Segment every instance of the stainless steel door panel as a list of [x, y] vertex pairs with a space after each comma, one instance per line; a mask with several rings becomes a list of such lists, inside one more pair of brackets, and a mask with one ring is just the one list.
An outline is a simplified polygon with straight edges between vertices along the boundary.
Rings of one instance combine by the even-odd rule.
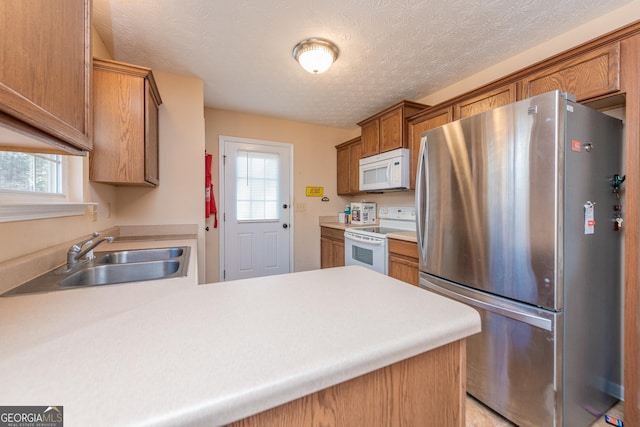
[[561, 138], [558, 118], [564, 115], [563, 102], [557, 92], [526, 100], [442, 126], [427, 132], [423, 136], [416, 192], [417, 220], [422, 271], [482, 290], [531, 304], [557, 310], [561, 308], [557, 287], [558, 221], [556, 212], [561, 212], [562, 189], [559, 173], [562, 169], [560, 152]]
[[[561, 408], [561, 375], [560, 360], [555, 357], [556, 351], [560, 352], [561, 342], [557, 336], [557, 331], [561, 330], [562, 314], [532, 308], [519, 314], [513, 314], [511, 309], [504, 309], [513, 303], [498, 298], [482, 296], [480, 292], [471, 291], [472, 297], [465, 290], [461, 293], [436, 285], [420, 274], [420, 286], [436, 293], [451, 297], [475, 308], [481, 316], [482, 333], [467, 337], [467, 391], [488, 406], [520, 426], [560, 426], [562, 417]], [[535, 325], [540, 323], [551, 326], [550, 330]], [[452, 284], [453, 289], [461, 287]]]

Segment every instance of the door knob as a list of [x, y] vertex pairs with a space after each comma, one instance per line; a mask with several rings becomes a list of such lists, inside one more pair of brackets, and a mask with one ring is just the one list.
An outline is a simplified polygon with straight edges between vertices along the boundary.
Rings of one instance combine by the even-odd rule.
[[284, 223], [282, 227], [285, 229], [289, 228], [288, 227], [288, 224], [285, 223], [285, 225]]
[[288, 205], [287, 204], [283, 204], [282, 208], [283, 207], [285, 209], [289, 208], [288, 207]]

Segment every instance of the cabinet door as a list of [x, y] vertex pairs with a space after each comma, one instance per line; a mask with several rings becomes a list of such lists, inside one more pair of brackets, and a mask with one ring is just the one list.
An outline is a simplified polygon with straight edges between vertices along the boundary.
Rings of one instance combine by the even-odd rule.
[[620, 45], [618, 41], [610, 45], [599, 48], [559, 64], [531, 74], [522, 80], [523, 99], [554, 90], [560, 90], [575, 95], [578, 102], [616, 92], [620, 90]]
[[349, 192], [352, 194], [357, 194], [360, 192], [359, 185], [359, 161], [362, 156], [362, 144], [359, 142], [352, 144], [349, 148]]
[[414, 261], [408, 258], [398, 256], [394, 254], [389, 254], [389, 263], [388, 270], [389, 276], [413, 285], [418, 287], [419, 281], [419, 265], [417, 261]]
[[376, 119], [364, 125], [362, 125], [361, 130], [362, 152], [362, 157], [366, 157], [374, 155], [379, 153], [380, 149], [379, 142], [379, 120]]
[[513, 83], [469, 99], [456, 104], [454, 116], [456, 120], [464, 118], [515, 102], [517, 101], [516, 90], [516, 84]]
[[332, 250], [332, 240], [321, 236], [321, 259], [320, 266], [323, 270], [323, 268], [331, 268], [334, 261], [332, 255], [333, 251]]
[[343, 147], [337, 148], [337, 195], [344, 195], [349, 194], [351, 190], [350, 185], [351, 168], [350, 153], [350, 149], [348, 145]]
[[389, 276], [393, 277], [411, 284], [417, 286], [419, 282], [419, 267], [417, 243], [395, 239], [388, 239], [389, 249]]
[[113, 183], [139, 183], [144, 182], [144, 162], [145, 152], [144, 148], [145, 130], [145, 84], [143, 79], [128, 74], [100, 68], [95, 68], [94, 75], [95, 127], [95, 148], [91, 156], [91, 180], [98, 182]]
[[37, 136], [39, 140], [72, 152], [76, 149], [87, 150], [92, 149], [91, 116], [91, 45], [90, 0], [16, 0], [0, 2], [0, 57], [2, 61], [0, 68], [0, 120], [12, 128], [18, 127], [24, 132]]
[[403, 109], [398, 109], [388, 113], [381, 117], [379, 126], [380, 130], [380, 152], [384, 152], [403, 147]]
[[333, 263], [332, 261], [334, 267], [345, 266], [345, 252], [344, 254], [345, 246], [344, 241], [333, 240], [332, 243], [332, 251]]
[[409, 144], [411, 160], [410, 167], [410, 189], [415, 189], [416, 176], [417, 172], [417, 167], [420, 151], [420, 138], [422, 133], [426, 131], [443, 125], [452, 121], [453, 119], [453, 108], [451, 107], [433, 111], [422, 117], [416, 121], [409, 122]]

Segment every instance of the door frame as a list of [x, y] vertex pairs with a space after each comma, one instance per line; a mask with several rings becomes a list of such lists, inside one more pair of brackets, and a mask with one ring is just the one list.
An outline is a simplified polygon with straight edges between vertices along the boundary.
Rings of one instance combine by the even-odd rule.
[[294, 272], [294, 240], [295, 226], [294, 224], [295, 212], [293, 208], [294, 204], [294, 145], [290, 143], [243, 138], [223, 135], [219, 135], [218, 169], [219, 177], [219, 214], [221, 218], [219, 229], [219, 282], [225, 282], [225, 252], [226, 222], [225, 224], [226, 200], [225, 163], [226, 158], [225, 147], [225, 142], [234, 142], [252, 145], [257, 147], [264, 146], [274, 146], [282, 148], [287, 148], [289, 151], [289, 191], [290, 196], [289, 205], [290, 219], [288, 223], [291, 231], [289, 234], [289, 273]]

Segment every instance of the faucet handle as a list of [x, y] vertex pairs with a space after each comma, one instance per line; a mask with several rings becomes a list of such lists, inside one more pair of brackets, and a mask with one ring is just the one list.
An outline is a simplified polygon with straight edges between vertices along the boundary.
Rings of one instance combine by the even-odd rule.
[[78, 251], [79, 250], [87, 243], [89, 242], [94, 238], [98, 237], [100, 234], [96, 231], [95, 230], [92, 234], [92, 237], [74, 244], [74, 247], [76, 247]]

